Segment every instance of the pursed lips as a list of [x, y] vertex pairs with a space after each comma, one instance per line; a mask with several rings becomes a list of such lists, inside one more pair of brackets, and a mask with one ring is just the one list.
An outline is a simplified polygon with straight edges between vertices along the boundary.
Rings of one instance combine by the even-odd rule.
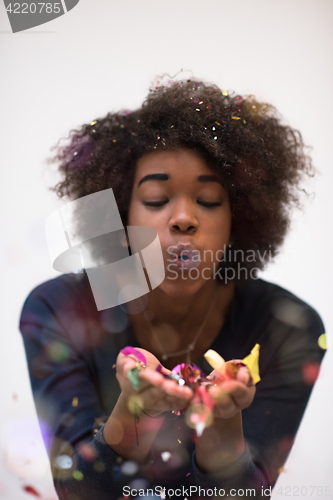
[[168, 246], [167, 251], [168, 256], [167, 261], [171, 264], [176, 265], [176, 266], [187, 270], [198, 267], [200, 263], [200, 251], [191, 245], [187, 244], [180, 244], [176, 245]]

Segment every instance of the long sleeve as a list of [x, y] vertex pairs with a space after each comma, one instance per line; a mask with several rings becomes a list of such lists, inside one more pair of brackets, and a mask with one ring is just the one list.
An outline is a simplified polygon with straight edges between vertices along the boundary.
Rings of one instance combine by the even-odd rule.
[[325, 330], [319, 315], [308, 305], [280, 287], [259, 280], [251, 285], [252, 296], [240, 297], [220, 336], [212, 347], [227, 359], [240, 358], [248, 354], [255, 343], [261, 344], [260, 371], [262, 380], [258, 383], [255, 397], [251, 406], [242, 412], [244, 438], [248, 448], [236, 465], [215, 475], [204, 474], [193, 466], [197, 485], [207, 489], [210, 485], [218, 488], [231, 489], [256, 488], [260, 495], [261, 487], [268, 488], [274, 485], [290, 451], [316, 379], [324, 353], [318, 344], [318, 338]]
[[[261, 488], [273, 485], [289, 452], [310, 395], [314, 379], [323, 355], [317, 344], [318, 337], [324, 330], [319, 316], [311, 308], [281, 289], [261, 281], [253, 284], [251, 290], [234, 302], [233, 310], [212, 347], [226, 359], [241, 358], [248, 354], [256, 342], [261, 344], [260, 369], [262, 380], [257, 386], [256, 396], [251, 406], [243, 412], [243, 429], [247, 448], [235, 466], [213, 475], [204, 473], [197, 468], [191, 432], [182, 417], [166, 419], [152, 448], [153, 461], [144, 466], [124, 462], [104, 441], [102, 428], [93, 436], [94, 424], [110, 415], [120, 393], [113, 366], [120, 349], [127, 345], [137, 345], [125, 311], [118, 307], [99, 313], [96, 309], [88, 282], [84, 275], [65, 275], [37, 287], [29, 296], [23, 308], [20, 326], [25, 346], [33, 393], [44, 440], [49, 456], [55, 484], [60, 500], [119, 499], [130, 489], [166, 487], [175, 489], [183, 485], [186, 493], [198, 494], [200, 489], [257, 489], [259, 496]], [[165, 450], [171, 451], [171, 458], [165, 461], [162, 457]], [[283, 298], [285, 308], [273, 313]], [[297, 313], [290, 314], [290, 304], [298, 306]], [[262, 292], [259, 298], [256, 287]]]
[[[23, 309], [20, 325], [26, 352], [32, 388], [43, 437], [49, 456], [56, 489], [60, 499], [64, 500], [75, 494], [81, 500], [120, 498], [123, 485], [128, 483], [128, 475], [121, 473], [122, 459], [115, 454], [101, 437], [101, 430], [94, 437], [92, 432], [96, 420], [109, 416], [111, 406], [117, 399], [120, 390], [113, 374], [107, 382], [111, 396], [110, 408], [107, 408], [101, 399], [100, 374], [95, 372], [93, 359], [103, 335], [95, 318], [91, 319], [91, 313], [85, 309], [85, 304], [65, 280], [55, 280], [35, 289], [28, 298]], [[108, 359], [108, 370], [111, 374], [118, 351], [110, 349]], [[140, 477], [143, 471], [139, 468], [131, 475], [132, 479]], [[95, 338], [89, 337], [92, 331]]]

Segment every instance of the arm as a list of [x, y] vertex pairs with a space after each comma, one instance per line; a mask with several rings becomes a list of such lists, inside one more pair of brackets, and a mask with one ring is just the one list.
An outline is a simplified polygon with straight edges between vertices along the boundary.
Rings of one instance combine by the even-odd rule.
[[[128, 483], [128, 476], [121, 475], [121, 464], [119, 456], [105, 443], [101, 429], [94, 437], [92, 433], [96, 418], [101, 419], [106, 415], [99, 396], [98, 381], [92, 371], [92, 365], [87, 362], [86, 353], [90, 348], [84, 341], [82, 330], [84, 326], [78, 323], [72, 339], [69, 330], [69, 325], [75, 325], [75, 320], [84, 320], [84, 308], [79, 310], [70, 290], [61, 283], [57, 290], [46, 285], [36, 289], [27, 300], [22, 313], [20, 326], [25, 347], [33, 393], [39, 420], [42, 427], [44, 440], [50, 460], [55, 486], [60, 500], [66, 500], [69, 494], [75, 495], [82, 500], [119, 498], [122, 494], [122, 487]], [[58, 458], [64, 455], [69, 456], [73, 465], [68, 468], [63, 468]], [[141, 476], [145, 471], [140, 467], [132, 478]], [[114, 385], [109, 389], [117, 391], [118, 384], [114, 376]], [[110, 358], [111, 366], [115, 362]]]
[[[208, 428], [202, 436], [203, 440], [196, 445], [197, 483], [207, 487], [213, 484], [223, 487], [235, 488], [244, 487], [273, 486], [289, 453], [311, 392], [315, 377], [311, 380], [307, 373], [311, 374], [318, 369], [324, 353], [318, 346], [317, 339], [324, 330], [321, 320], [312, 309], [308, 308], [303, 314], [303, 328], [298, 328], [276, 322], [271, 330], [269, 340], [261, 339], [262, 349], [260, 358], [262, 379], [257, 386], [257, 391], [253, 401], [248, 408], [242, 409], [242, 418], [238, 415], [230, 420], [216, 419], [212, 427]], [[234, 460], [234, 467], [221, 459], [230, 444], [235, 451], [230, 460]], [[245, 444], [246, 450], [239, 459], [240, 449], [236, 443]], [[206, 447], [206, 461], [203, 451]]]
[[[150, 482], [148, 458], [150, 445], [164, 418], [151, 418], [140, 412], [139, 437], [139, 447], [136, 440], [134, 416], [128, 409], [127, 403], [133, 388], [129, 389], [126, 373], [131, 366], [125, 366], [121, 354], [118, 360], [118, 379], [125, 392], [117, 399], [120, 393], [115, 369], [112, 379], [108, 377], [110, 392], [114, 392], [115, 407], [106, 413], [104, 405], [105, 397], [100, 396], [100, 381], [94, 371], [94, 352], [91, 341], [83, 334], [84, 326], [91, 318], [90, 312], [85, 318], [85, 304], [79, 306], [71, 290], [61, 282], [61, 287], [55, 290], [46, 285], [38, 288], [29, 296], [23, 309], [20, 326], [25, 347], [34, 398], [41, 426], [48, 429], [43, 435], [49, 456], [56, 489], [60, 500], [65, 500], [71, 493], [82, 500], [120, 498], [123, 494], [123, 487], [136, 478], [146, 477], [148, 486]], [[157, 406], [156, 394], [152, 393], [153, 400], [146, 397], [152, 392], [147, 390], [144, 398], [143, 411], [160, 413], [172, 409], [171, 400], [165, 405], [165, 394], [158, 394], [161, 406]], [[122, 473], [122, 463], [130, 459], [139, 462], [136, 472], [129, 476]], [[109, 417], [105, 426], [93, 436], [94, 420]], [[98, 324], [94, 323], [93, 339], [102, 350], [106, 345], [98, 339]], [[73, 466], [67, 468], [61, 467], [62, 455], [69, 456]], [[119, 349], [110, 352], [109, 366], [114, 365]], [[159, 376], [170, 384], [169, 391], [185, 390]], [[143, 384], [141, 391], [148, 389], [151, 383]], [[145, 376], [159, 377], [158, 373], [154, 372]], [[122, 426], [120, 439], [119, 421]]]

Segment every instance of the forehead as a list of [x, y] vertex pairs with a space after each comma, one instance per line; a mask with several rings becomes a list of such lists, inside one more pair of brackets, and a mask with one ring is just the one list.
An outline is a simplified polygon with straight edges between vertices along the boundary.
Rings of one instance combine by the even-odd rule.
[[197, 153], [191, 149], [179, 148], [180, 149], [151, 152], [146, 154], [137, 161], [135, 176], [137, 180], [148, 174], [155, 173], [169, 173], [171, 180], [174, 176], [185, 175], [192, 175], [194, 176], [214, 174], [214, 171], [210, 168], [205, 160]]

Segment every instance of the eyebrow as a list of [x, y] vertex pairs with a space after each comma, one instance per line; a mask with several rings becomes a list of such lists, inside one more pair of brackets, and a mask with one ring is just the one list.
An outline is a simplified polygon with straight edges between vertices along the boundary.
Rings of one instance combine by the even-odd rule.
[[154, 174], [149, 174], [145, 176], [139, 181], [138, 186], [139, 186], [144, 182], [151, 180], [167, 181], [169, 179], [169, 175], [164, 173], [158, 173]]
[[[138, 187], [144, 182], [151, 180], [165, 181], [169, 180], [170, 176], [168, 174], [162, 173], [156, 173], [154, 174], [149, 174], [145, 176], [139, 181], [138, 186]], [[201, 175], [197, 177], [198, 181], [203, 183], [210, 182], [214, 182], [221, 183], [220, 179], [217, 176], [213, 175]]]

